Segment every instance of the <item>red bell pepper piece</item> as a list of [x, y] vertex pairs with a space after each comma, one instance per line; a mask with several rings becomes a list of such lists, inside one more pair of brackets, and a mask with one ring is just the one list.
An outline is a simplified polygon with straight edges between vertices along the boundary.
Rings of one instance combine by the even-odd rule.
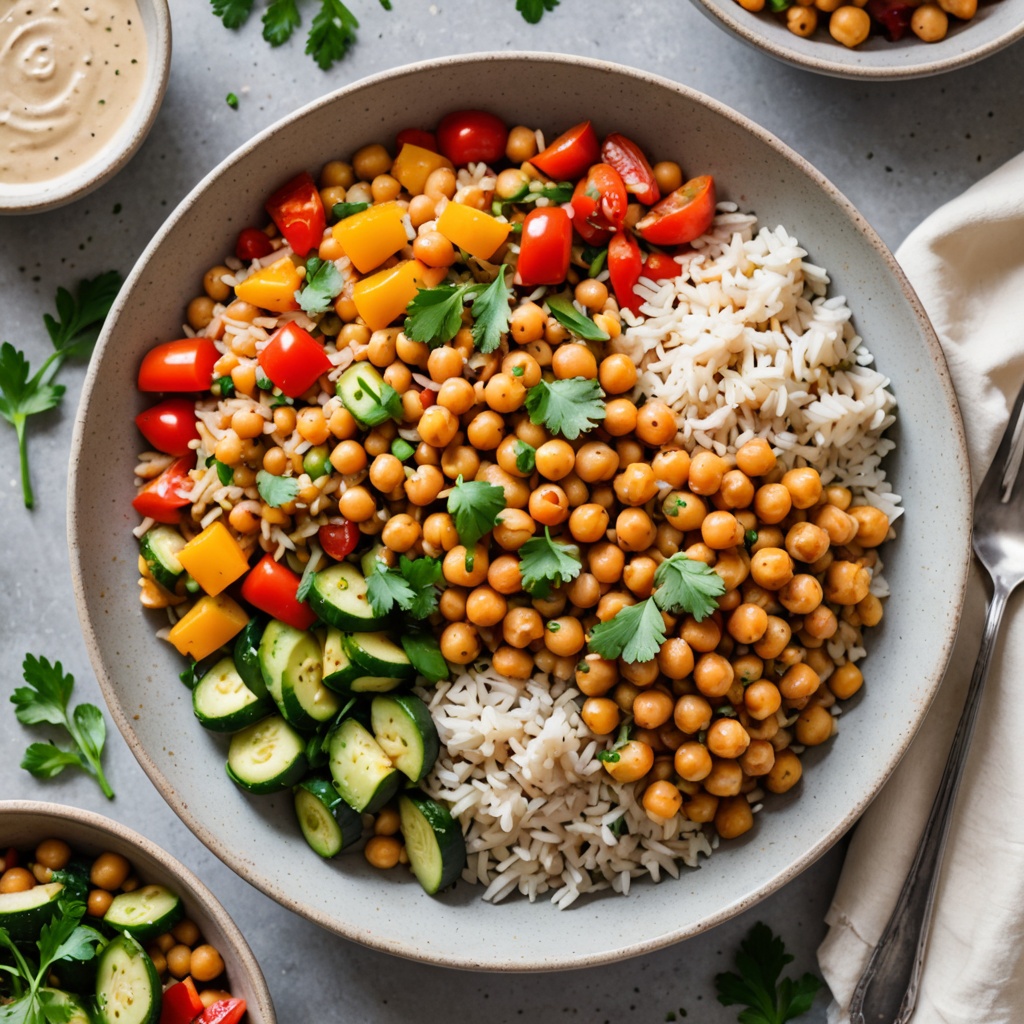
[[235, 254], [238, 259], [245, 262], [263, 258], [273, 252], [273, 245], [267, 235], [262, 231], [256, 228], [245, 228], [240, 233], [236, 242]]
[[158, 451], [175, 456], [185, 455], [190, 449], [189, 442], [199, 438], [194, 402], [184, 398], [172, 398], [159, 403], [140, 413], [135, 417], [135, 423], [145, 439]]
[[560, 284], [565, 280], [570, 263], [572, 239], [572, 221], [565, 209], [557, 206], [532, 209], [523, 222], [516, 276], [516, 283], [526, 286]]
[[241, 595], [252, 606], [299, 630], [306, 630], [316, 621], [316, 617], [307, 604], [298, 600], [296, 595], [301, 578], [285, 565], [276, 561], [270, 554], [265, 554], [248, 573], [241, 586]]
[[278, 329], [258, 356], [258, 363], [268, 378], [287, 396], [294, 399], [304, 394], [316, 381], [320, 375], [330, 370], [332, 365], [322, 346], [307, 331], [290, 321]]
[[180, 518], [180, 509], [190, 503], [190, 498], [181, 493], [190, 491], [192, 484], [189, 474], [196, 464], [196, 454], [193, 449], [188, 454], [177, 459], [166, 468], [160, 475], [143, 487], [132, 501], [132, 505], [139, 514], [161, 523], [176, 524]]
[[320, 527], [318, 531], [318, 540], [324, 552], [331, 558], [340, 562], [354, 551], [359, 541], [360, 532], [356, 523], [349, 521], [342, 523], [329, 523]]
[[140, 366], [137, 383], [138, 389], [145, 392], [184, 392], [208, 390], [212, 384], [214, 368], [220, 354], [212, 341], [204, 337], [194, 337], [165, 342], [157, 345], [146, 353]]
[[162, 994], [160, 1024], [190, 1024], [204, 1009], [192, 978], [187, 976], [183, 981], [171, 985]]
[[192, 1024], [238, 1024], [246, 1013], [246, 1004], [244, 999], [236, 998], [228, 998], [213, 1003], [194, 1018]]
[[619, 308], [627, 308], [637, 315], [644, 300], [633, 290], [642, 273], [643, 261], [639, 246], [632, 234], [624, 231], [618, 231], [609, 244], [607, 262], [610, 278]]
[[626, 190], [645, 205], [649, 206], [659, 201], [661, 194], [651, 166], [646, 156], [637, 144], [619, 133], [613, 133], [604, 140], [601, 151], [602, 160], [617, 170], [624, 181]]
[[715, 214], [716, 192], [713, 177], [706, 175], [692, 179], [656, 204], [636, 225], [636, 232], [649, 243], [659, 246], [674, 246], [689, 243], [701, 235], [710, 227]]
[[550, 178], [561, 181], [577, 179], [593, 164], [599, 160], [599, 143], [592, 123], [588, 120], [571, 128], [556, 139], [530, 161], [535, 167]]
[[273, 193], [264, 207], [296, 255], [304, 257], [321, 243], [326, 225], [326, 214], [315, 182], [309, 173], [302, 172]]

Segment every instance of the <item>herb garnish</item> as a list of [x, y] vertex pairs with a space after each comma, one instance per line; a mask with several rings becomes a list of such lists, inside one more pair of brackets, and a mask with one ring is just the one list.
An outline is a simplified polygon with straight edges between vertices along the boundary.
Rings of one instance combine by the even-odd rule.
[[581, 434], [594, 429], [605, 416], [604, 393], [597, 380], [579, 377], [549, 381], [542, 380], [526, 392], [525, 406], [534, 424], [544, 424], [551, 433], [560, 433], [569, 440], [574, 440]]
[[512, 293], [507, 283], [505, 271], [504, 266], [491, 284], [471, 283], [455, 285], [449, 284], [419, 290], [408, 306], [404, 330], [409, 339], [426, 343], [432, 348], [448, 344], [463, 326], [463, 310], [467, 303], [472, 303], [473, 322], [471, 331], [475, 347], [484, 354], [494, 351], [500, 343], [502, 335], [507, 332], [511, 313], [509, 302]]
[[107, 729], [101, 711], [94, 705], [86, 703], [77, 705], [69, 715], [68, 707], [74, 685], [74, 676], [64, 673], [60, 661], [51, 665], [46, 658], [26, 654], [23, 664], [23, 677], [28, 686], [16, 688], [9, 699], [15, 706], [15, 716], [25, 725], [50, 724], [65, 728], [77, 749], [64, 749], [52, 743], [36, 742], [27, 748], [20, 766], [39, 778], [52, 778], [69, 766], [79, 767], [94, 778], [107, 798], [112, 799], [114, 794], [103, 772], [101, 761]]
[[545, 300], [551, 313], [559, 323], [574, 334], [587, 341], [609, 341], [609, 335], [596, 324], [594, 320], [577, 310], [569, 298], [564, 295], [547, 296]]
[[578, 576], [582, 569], [578, 545], [552, 540], [549, 528], [545, 526], [544, 537], [532, 537], [519, 548], [521, 581], [523, 589], [532, 596], [542, 598], [548, 596], [551, 585], [570, 582]]
[[344, 277], [333, 260], [322, 260], [315, 256], [307, 258], [306, 265], [307, 274], [304, 287], [295, 293], [295, 299], [306, 314], [312, 316], [325, 313], [344, 288]]
[[338, 202], [333, 205], [332, 212], [336, 220], [340, 221], [369, 208], [370, 202]]
[[376, 559], [367, 580], [367, 596], [375, 615], [388, 615], [396, 605], [403, 611], [408, 611], [413, 618], [422, 619], [428, 618], [438, 606], [438, 595], [436, 587], [442, 576], [442, 568], [439, 559], [426, 557], [411, 559], [402, 554], [397, 570], [390, 568], [382, 561]]
[[666, 638], [665, 626], [662, 614], [652, 596], [636, 604], [623, 607], [614, 617], [593, 627], [589, 641], [590, 650], [609, 660], [620, 658], [629, 663], [646, 662], [655, 658]]
[[682, 552], [678, 552], [661, 562], [654, 575], [655, 599], [661, 610], [676, 613], [689, 613], [699, 623], [717, 608], [716, 598], [724, 594], [726, 589], [723, 579], [704, 562], [689, 558]]
[[473, 564], [473, 550], [478, 541], [496, 525], [499, 513], [506, 507], [504, 490], [499, 486], [483, 481], [465, 481], [460, 473], [447, 501], [447, 511], [453, 518], [460, 541], [466, 549], [466, 569], [471, 571]]
[[514, 446], [516, 465], [518, 471], [529, 475], [534, 471], [536, 463], [536, 449], [521, 439], [517, 439]]
[[400, 642], [415, 671], [429, 682], [434, 683], [449, 677], [449, 669], [446, 661], [441, 653], [438, 639], [433, 633], [417, 630], [411, 630], [402, 634]]
[[260, 470], [256, 476], [257, 488], [261, 498], [269, 507], [278, 508], [293, 500], [297, 496], [299, 488], [298, 481], [293, 477], [278, 476], [265, 470]]
[[559, 0], [516, 0], [516, 10], [520, 12], [526, 21], [532, 24], [538, 23], [545, 12], [551, 12], [559, 5]]

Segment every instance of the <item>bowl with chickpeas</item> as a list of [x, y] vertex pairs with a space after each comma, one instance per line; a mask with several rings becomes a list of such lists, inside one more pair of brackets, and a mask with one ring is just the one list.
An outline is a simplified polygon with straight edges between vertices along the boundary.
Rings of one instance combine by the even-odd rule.
[[[877, 793], [910, 741], [937, 687], [955, 632], [969, 557], [970, 496], [961, 423], [939, 344], [896, 262], [848, 201], [800, 157], [742, 116], [680, 85], [608, 63], [544, 54], [492, 55], [437, 60], [380, 75], [316, 102], [250, 142], [199, 186], [152, 241], [107, 322], [76, 427], [69, 509], [76, 592], [87, 642], [113, 718], [168, 804], [217, 856], [281, 904], [341, 935], [397, 955], [454, 967], [527, 971], [596, 964], [652, 950], [709, 928], [773, 891], [836, 842]], [[601, 926], [624, 891], [636, 912]], [[936, 459], [956, 469], [936, 480]]]
[[[55, 961], [49, 968], [46, 999], [69, 1007], [69, 1021], [118, 1020], [128, 999], [134, 1003], [139, 1020], [231, 1022], [235, 1024], [273, 1024], [277, 1019], [263, 975], [241, 933], [215, 897], [192, 872], [146, 838], [110, 818], [77, 808], [35, 801], [0, 801], [0, 927], [19, 943], [31, 968], [46, 942], [36, 945], [45, 926], [79, 927], [90, 948], [88, 957]], [[9, 1000], [22, 990], [5, 991], [6, 975], [0, 993]]]
[[698, 9], [739, 39], [783, 61], [808, 70], [837, 77], [893, 80], [935, 75], [972, 64], [1024, 37], [1024, 15], [1011, 0], [848, 0], [693, 0]]

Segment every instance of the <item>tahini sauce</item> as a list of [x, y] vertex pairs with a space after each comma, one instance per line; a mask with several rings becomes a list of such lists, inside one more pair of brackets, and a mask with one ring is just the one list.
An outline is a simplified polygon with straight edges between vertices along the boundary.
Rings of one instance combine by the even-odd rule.
[[128, 119], [141, 96], [146, 72], [146, 46], [142, 22], [135, 0], [0, 0], [0, 184], [42, 183], [76, 170], [96, 155]]

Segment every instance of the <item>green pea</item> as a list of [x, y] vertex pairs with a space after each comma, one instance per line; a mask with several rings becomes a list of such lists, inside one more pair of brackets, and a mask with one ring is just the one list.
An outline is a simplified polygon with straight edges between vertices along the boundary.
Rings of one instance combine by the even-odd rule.
[[329, 451], [327, 445], [317, 445], [307, 451], [303, 459], [303, 469], [313, 481], [330, 472]]

